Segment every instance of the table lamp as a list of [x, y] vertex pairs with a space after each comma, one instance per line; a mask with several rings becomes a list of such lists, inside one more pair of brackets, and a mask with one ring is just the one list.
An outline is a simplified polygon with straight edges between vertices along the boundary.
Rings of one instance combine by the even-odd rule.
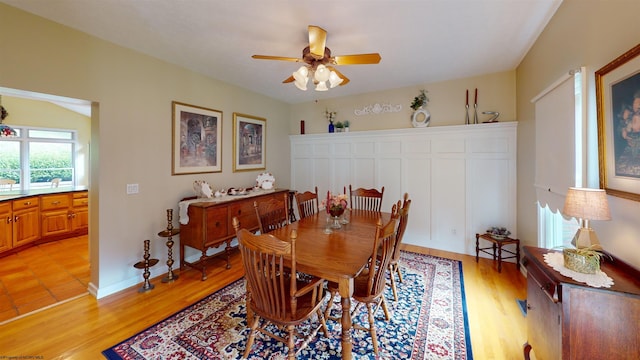
[[564, 206], [562, 213], [580, 220], [580, 227], [576, 233], [571, 243], [577, 248], [587, 248], [593, 245], [599, 245], [600, 243], [595, 232], [590, 226], [590, 220], [611, 220], [611, 217], [605, 190], [602, 189], [578, 188], [570, 187], [567, 193]]

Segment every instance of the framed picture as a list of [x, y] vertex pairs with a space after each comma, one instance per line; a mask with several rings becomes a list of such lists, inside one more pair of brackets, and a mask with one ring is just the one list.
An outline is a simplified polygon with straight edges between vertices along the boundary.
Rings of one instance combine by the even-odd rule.
[[233, 115], [233, 159], [234, 163], [233, 170], [235, 172], [240, 171], [261, 170], [266, 168], [266, 119], [234, 112]]
[[172, 134], [172, 175], [221, 172], [222, 112], [220, 111], [173, 101], [172, 106], [173, 111]]
[[600, 174], [600, 185], [609, 195], [640, 201], [640, 43], [633, 48], [595, 72], [596, 86], [598, 133], [598, 146]]

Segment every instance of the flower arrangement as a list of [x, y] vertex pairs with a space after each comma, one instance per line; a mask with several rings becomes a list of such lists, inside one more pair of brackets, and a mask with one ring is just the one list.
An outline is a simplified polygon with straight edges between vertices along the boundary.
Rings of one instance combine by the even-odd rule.
[[420, 89], [419, 95], [415, 97], [410, 106], [413, 110], [418, 110], [421, 106], [426, 106], [429, 100], [429, 99], [426, 94], [426, 90], [422, 89], [421, 91]]
[[328, 191], [326, 199], [322, 201], [322, 205], [326, 208], [327, 213], [334, 217], [342, 215], [347, 207], [348, 203], [347, 202], [347, 194], [332, 195]]
[[327, 109], [325, 109], [325, 116], [329, 122], [333, 123], [334, 119], [335, 120], [337, 113], [336, 111], [331, 111]]

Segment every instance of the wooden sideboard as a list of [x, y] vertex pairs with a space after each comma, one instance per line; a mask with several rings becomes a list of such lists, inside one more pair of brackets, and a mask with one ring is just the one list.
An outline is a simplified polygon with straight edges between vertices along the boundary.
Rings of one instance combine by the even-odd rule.
[[545, 263], [543, 255], [551, 250], [524, 246], [524, 263], [527, 269], [527, 314], [528, 340], [524, 347], [524, 358], [528, 359], [532, 349], [536, 359], [548, 360], [553, 359], [638, 359], [640, 352], [640, 333], [637, 328], [640, 323], [640, 272], [615, 258], [602, 261], [601, 270], [614, 280], [614, 285], [609, 288], [595, 288], [562, 275]]
[[[180, 241], [181, 245], [180, 262], [181, 269], [187, 266], [195, 268], [202, 272], [202, 281], [207, 279], [205, 261], [212, 256], [207, 256], [207, 249], [216, 248], [226, 243], [224, 254], [227, 258], [227, 268], [230, 268], [229, 255], [231, 248], [231, 241], [236, 237], [232, 224], [233, 217], [238, 217], [243, 228], [253, 231], [258, 230], [258, 221], [255, 213], [254, 202], [265, 201], [288, 193], [288, 189], [277, 189], [269, 192], [261, 192], [254, 196], [243, 197], [215, 202], [196, 202], [189, 204], [187, 212], [189, 220], [187, 224], [180, 224]], [[185, 260], [185, 246], [201, 251], [201, 255], [198, 263], [190, 263]], [[222, 253], [211, 255], [213, 256], [220, 255]]]

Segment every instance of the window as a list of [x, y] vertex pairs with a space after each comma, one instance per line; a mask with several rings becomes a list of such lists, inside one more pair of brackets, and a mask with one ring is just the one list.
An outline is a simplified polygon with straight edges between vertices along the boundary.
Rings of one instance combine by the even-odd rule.
[[72, 130], [30, 128], [24, 127], [20, 129], [16, 128], [18, 137], [0, 139], [0, 178], [7, 178], [15, 180], [20, 189], [28, 189], [47, 188], [51, 186], [51, 179], [60, 178], [60, 186], [75, 186], [75, 164], [76, 132]]
[[535, 184], [538, 202], [538, 246], [545, 248], [568, 246], [579, 226], [578, 220], [572, 218], [566, 219], [561, 213], [568, 187], [583, 186], [585, 177], [585, 138], [586, 110], [586, 83], [583, 79], [584, 68], [572, 70], [553, 84], [531, 101], [535, 103], [536, 119], [536, 177]]

